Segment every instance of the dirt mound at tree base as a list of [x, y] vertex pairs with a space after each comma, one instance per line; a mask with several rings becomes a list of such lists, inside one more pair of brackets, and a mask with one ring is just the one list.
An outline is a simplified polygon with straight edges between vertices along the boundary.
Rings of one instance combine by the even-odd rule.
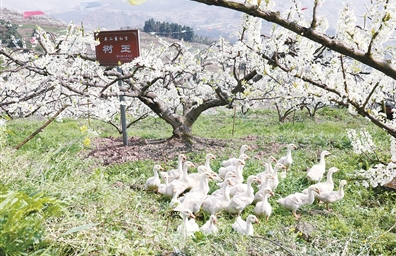
[[176, 159], [180, 153], [193, 152], [214, 152], [223, 151], [227, 143], [231, 140], [218, 140], [210, 139], [194, 138], [193, 143], [189, 144], [185, 143], [180, 140], [172, 139], [165, 139], [149, 140], [136, 137], [132, 137], [128, 139], [128, 145], [124, 147], [122, 138], [116, 138], [110, 137], [108, 138], [97, 138], [92, 141], [93, 148], [87, 156], [101, 159], [104, 165], [108, 165], [117, 163], [121, 163], [146, 159], [151, 159], [157, 162], [165, 162], [171, 159]]
[[124, 146], [121, 137], [98, 138], [92, 139], [92, 149], [87, 156], [100, 159], [104, 165], [108, 165], [147, 159], [151, 159], [157, 162], [165, 162], [176, 159], [180, 153], [194, 152], [203, 154], [212, 153], [219, 157], [228, 157], [230, 152], [237, 153], [242, 144], [248, 144], [253, 150], [257, 151], [253, 157], [257, 159], [262, 159], [266, 158], [268, 154], [278, 155], [284, 149], [284, 145], [274, 142], [269, 141], [264, 145], [258, 146], [257, 142], [262, 140], [262, 138], [250, 135], [243, 138], [237, 139], [211, 139], [194, 137], [191, 144], [185, 143], [183, 141], [175, 139], [144, 139], [137, 137], [128, 138], [128, 146]]

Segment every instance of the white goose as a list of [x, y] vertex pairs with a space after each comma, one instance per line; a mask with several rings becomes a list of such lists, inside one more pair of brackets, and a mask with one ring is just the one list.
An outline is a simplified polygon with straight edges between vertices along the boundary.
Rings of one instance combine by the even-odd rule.
[[251, 159], [245, 154], [241, 154], [239, 158], [233, 158], [234, 164], [226, 167], [220, 167], [218, 171], [219, 175], [224, 178], [226, 173], [231, 171], [232, 172], [236, 172], [238, 165], [238, 161], [239, 163], [241, 159], [242, 160], [244, 161], [244, 164], [247, 159]]
[[163, 178], [164, 178], [164, 174], [167, 174], [168, 180], [169, 183], [173, 181], [174, 180], [178, 179], [182, 172], [183, 168], [183, 162], [186, 161], [186, 156], [183, 154], [179, 154], [178, 157], [178, 164], [176, 169], [173, 169], [166, 172], [162, 172], [160, 173], [162, 177]]
[[277, 162], [283, 164], [286, 168], [286, 173], [293, 162], [292, 155], [292, 153], [291, 155], [292, 150], [297, 149], [297, 146], [293, 144], [289, 144], [287, 147], [287, 154], [279, 159]]
[[227, 179], [225, 184], [223, 188], [221, 189], [223, 190], [221, 194], [215, 195], [211, 195], [206, 198], [202, 204], [202, 210], [206, 211], [212, 215], [216, 214], [221, 211], [228, 208], [231, 199], [229, 194], [230, 192], [230, 186], [233, 182], [229, 179]]
[[[217, 175], [212, 171], [208, 171], [206, 167], [202, 165], [199, 165], [197, 169], [197, 173], [192, 173], [188, 175], [188, 188], [192, 190], [193, 190], [199, 186], [202, 174], [201, 176], [201, 174], [206, 173], [210, 174], [213, 179], [213, 175]], [[208, 190], [209, 192], [209, 188], [208, 186]]]
[[254, 211], [255, 215], [259, 217], [264, 216], [266, 219], [267, 222], [272, 212], [272, 207], [268, 201], [268, 199], [269, 197], [274, 195], [274, 194], [270, 188], [264, 188], [263, 191], [261, 200], [257, 202], [255, 207], [253, 211]]
[[[238, 158], [231, 158], [227, 160], [226, 160], [221, 163], [224, 167], [232, 165], [236, 166], [236, 162]], [[249, 151], [251, 150], [250, 146], [246, 145], [242, 145], [240, 149], [239, 155], [239, 159], [242, 159], [240, 158], [242, 155], [246, 155], [245, 151]], [[244, 158], [243, 160], [245, 160]]]
[[[230, 188], [230, 197], [233, 197], [240, 194], [245, 193], [249, 185], [248, 184], [249, 182], [245, 183], [247, 184], [242, 183], [238, 184], [235, 185]], [[262, 183], [261, 179], [258, 178], [257, 175], [252, 175], [248, 177], [248, 181], [249, 179], [253, 179], [255, 178], [259, 180], [258, 184], [261, 185]]]
[[[332, 177], [333, 173], [338, 172], [339, 169], [335, 167], [332, 167], [328, 170], [327, 175], [327, 180], [324, 182], [320, 182], [316, 184], [315, 184], [321, 192], [321, 193], [329, 191], [333, 191], [334, 187], [334, 183]], [[308, 194], [308, 189], [304, 189], [302, 192], [306, 194]]]
[[272, 164], [272, 162], [275, 162], [276, 164], [277, 161], [275, 157], [270, 156], [267, 163], [268, 163], [268, 172], [273, 175], [274, 170]]
[[314, 192], [320, 194], [320, 190], [314, 185], [311, 185], [308, 189], [308, 195], [303, 193], [296, 193], [286, 196], [288, 197], [278, 199], [278, 203], [282, 206], [292, 211], [292, 213], [296, 220], [298, 220], [301, 216], [296, 214], [297, 209], [304, 205], [309, 205], [313, 203], [315, 199], [314, 194]]
[[259, 223], [259, 221], [255, 215], [249, 215], [246, 220], [246, 222], [239, 216], [237, 217], [235, 222], [232, 225], [233, 230], [243, 235], [250, 236], [252, 236], [254, 233], [253, 225], [251, 224]]
[[206, 169], [210, 172], [213, 172], [212, 167], [211, 169], [210, 162], [211, 160], [215, 160], [216, 158], [216, 156], [210, 153], [208, 153], [207, 155], [206, 153], [205, 161], [205, 165]]
[[[195, 217], [193, 213], [190, 210], [186, 209], [185, 209], [180, 211], [182, 215], [183, 219], [182, 223], [177, 227], [177, 231], [183, 235], [184, 237], [193, 236], [194, 234], [194, 232], [196, 232], [200, 230], [198, 225], [195, 221]], [[190, 218], [192, 219], [187, 219]]]
[[145, 190], [152, 190], [157, 192], [159, 187], [161, 183], [158, 172], [161, 170], [163, 170], [163, 167], [159, 165], [154, 165], [153, 170], [154, 175], [153, 177], [149, 177], [146, 181], [144, 187]]
[[251, 147], [247, 145], [246, 146], [245, 144], [241, 146], [239, 154], [240, 154], [240, 155], [245, 153], [246, 151], [250, 151], [251, 149]]
[[268, 159], [267, 163], [263, 163], [264, 167], [265, 165], [265, 170], [262, 172], [256, 175], [260, 178], [260, 175], [273, 174], [273, 171], [272, 162], [277, 162], [276, 158], [272, 156], [271, 155]]
[[262, 183], [258, 185], [259, 190], [255, 194], [253, 203], [257, 203], [258, 201], [262, 200], [264, 193], [265, 189], [268, 189], [272, 191], [272, 190], [269, 184], [269, 180], [274, 178], [271, 174], [267, 174], [266, 176], [260, 179]]
[[[164, 172], [163, 177], [165, 183], [161, 183], [158, 188], [158, 193], [163, 194], [164, 196], [165, 192], [166, 194], [167, 188], [169, 185], [167, 173], [165, 173]], [[169, 195], [166, 195], [170, 197], [174, 194], [173, 193]]]
[[264, 163], [262, 164], [264, 167], [264, 171], [257, 173], [256, 176], [262, 180], [266, 177], [264, 176], [271, 175], [272, 175], [272, 172], [269, 172], [269, 170], [268, 163]]
[[326, 209], [329, 211], [331, 211], [331, 209], [329, 209], [329, 204], [332, 203], [342, 200], [344, 197], [344, 192], [343, 187], [347, 184], [346, 180], [341, 180], [338, 191], [329, 191], [318, 194], [315, 193], [314, 196], [319, 200], [325, 203], [326, 203]]
[[331, 153], [326, 150], [325, 150], [321, 152], [320, 158], [320, 162], [309, 169], [306, 176], [308, 180], [318, 182], [320, 182], [326, 170], [325, 159], [325, 157], [331, 155]]
[[238, 160], [236, 167], [236, 171], [234, 172], [230, 172], [235, 174], [235, 177], [232, 178], [232, 180], [235, 184], [239, 184], [243, 183], [244, 179], [243, 174], [243, 169], [245, 165], [245, 161], [241, 160]]
[[248, 177], [247, 184], [247, 189], [244, 193], [234, 196], [231, 200], [229, 206], [228, 205], [227, 211], [231, 213], [235, 213], [239, 216], [243, 210], [254, 201], [254, 191], [252, 185], [252, 183], [257, 183], [259, 184], [261, 182], [256, 176], [252, 175]]
[[213, 234], [211, 235], [218, 233], [218, 229], [216, 225], [217, 223], [217, 217], [215, 215], [211, 215], [209, 219], [204, 225], [200, 227], [201, 232], [208, 235]]
[[279, 184], [278, 171], [281, 169], [286, 169], [286, 168], [283, 164], [279, 163], [276, 163], [274, 169], [272, 176], [273, 176], [273, 179], [268, 179], [269, 185], [272, 191], [276, 191], [275, 190]]
[[[271, 155], [268, 159], [268, 162], [262, 164], [264, 167], [265, 168], [264, 171], [257, 174], [256, 175], [259, 179], [263, 181], [267, 175], [273, 175], [273, 171], [274, 171], [272, 167], [272, 162], [276, 162], [278, 160], [272, 156]], [[262, 182], [260, 186], [263, 186], [263, 182]]]
[[195, 166], [192, 162], [188, 161], [187, 161], [183, 163], [183, 170], [179, 179], [172, 181], [167, 188], [166, 195], [172, 194], [172, 198], [171, 202], [176, 203], [178, 203], [178, 199], [179, 195], [189, 188], [189, 182], [190, 184], [188, 173], [188, 168], [192, 167], [196, 167]]
[[190, 191], [184, 195], [183, 200], [179, 199], [180, 202], [174, 210], [187, 209], [188, 209], [195, 214], [197, 214], [198, 213], [200, 209], [202, 204], [206, 198], [209, 190], [208, 184], [208, 180], [211, 178], [210, 173], [206, 172], [200, 174], [200, 181], [199, 188]]
[[266, 187], [271, 188], [270, 183], [269, 185], [269, 180], [272, 179], [274, 179], [274, 176], [271, 174], [267, 173], [266, 175], [259, 175], [261, 176], [256, 175], [258, 179], [259, 178], [261, 180], [261, 184], [257, 186], [259, 190], [264, 188]]
[[231, 185], [232, 186], [236, 184], [231, 179], [237, 176], [233, 173], [231, 172], [228, 172], [225, 177], [223, 182], [215, 184], [220, 188], [212, 192], [211, 196], [216, 196], [223, 195], [224, 190], [225, 186], [229, 185], [227, 180], [229, 180], [231, 183], [232, 181]]

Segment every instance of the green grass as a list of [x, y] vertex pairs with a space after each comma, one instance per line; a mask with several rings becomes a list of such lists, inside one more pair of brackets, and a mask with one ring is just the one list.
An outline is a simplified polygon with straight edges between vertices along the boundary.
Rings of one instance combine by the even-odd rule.
[[[287, 178], [281, 182], [270, 202], [274, 212], [267, 223], [263, 218], [255, 228], [255, 238], [243, 237], [232, 231], [231, 227], [234, 217], [226, 213], [219, 214], [220, 233], [214, 237], [197, 234], [196, 239], [184, 239], [175, 231], [182, 219], [168, 207], [169, 200], [157, 194], [145, 192], [142, 188], [146, 179], [152, 175], [153, 160], [148, 160], [105, 166], [86, 156], [89, 149], [82, 144], [87, 135], [79, 129], [88, 125], [88, 120], [65, 120], [61, 122], [54, 122], [16, 152], [11, 150], [47, 120], [14, 120], [7, 123], [6, 147], [1, 148], [0, 184], [13, 191], [33, 191], [58, 200], [62, 206], [61, 216], [50, 217], [45, 220], [45, 239], [30, 249], [29, 254], [44, 255], [169, 255], [172, 251], [181, 255], [288, 255], [288, 251], [295, 255], [364, 255], [394, 255], [396, 246], [396, 229], [391, 229], [396, 220], [396, 192], [381, 188], [367, 189], [357, 183], [353, 171], [361, 168], [364, 157], [353, 154], [345, 129], [350, 128], [365, 128], [370, 131], [384, 157], [389, 157], [389, 138], [385, 133], [363, 119], [351, 116], [341, 109], [325, 108], [319, 112], [315, 122], [303, 112], [297, 112], [293, 120], [279, 123], [275, 112], [269, 110], [255, 111], [244, 115], [237, 113], [233, 135], [233, 111], [222, 111], [214, 115], [202, 115], [192, 129], [195, 136], [227, 140], [227, 146], [222, 151], [214, 152], [218, 159], [212, 163], [212, 169], [217, 169], [223, 159], [238, 152], [238, 146], [245, 142], [254, 148], [243, 175], [250, 175], [261, 170], [260, 163], [266, 160], [270, 154], [279, 157], [285, 154], [287, 143], [294, 143], [300, 147], [292, 153], [294, 162]], [[299, 209], [303, 217], [299, 222], [314, 227], [310, 237], [305, 241], [290, 212], [276, 204], [277, 199], [305, 188], [309, 185], [305, 177], [305, 169], [318, 161], [318, 155], [324, 148], [333, 154], [326, 159], [327, 167], [336, 166], [341, 170], [333, 176], [337, 187], [340, 179], [347, 179], [345, 198], [331, 206], [332, 212], [325, 211], [325, 206], [317, 203]], [[171, 136], [171, 130], [161, 119], [149, 117], [128, 129], [128, 135], [146, 138], [165, 138]], [[121, 136], [110, 125], [91, 120], [91, 127], [103, 136]], [[196, 162], [203, 162], [205, 152], [191, 152], [186, 156]], [[201, 212], [196, 218], [200, 226], [209, 216]], [[243, 213], [243, 219], [254, 209], [250, 206]], [[174, 166], [177, 159], [169, 159], [168, 166]], [[215, 184], [211, 183], [211, 188], [215, 190]]]

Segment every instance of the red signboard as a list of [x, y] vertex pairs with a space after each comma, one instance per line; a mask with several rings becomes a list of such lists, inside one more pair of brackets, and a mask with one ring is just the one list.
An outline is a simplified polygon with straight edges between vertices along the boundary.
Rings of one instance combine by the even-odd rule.
[[102, 66], [116, 66], [123, 63], [131, 62], [132, 60], [140, 55], [140, 49], [139, 30], [121, 30], [117, 31], [103, 31], [95, 33], [95, 39], [99, 40], [100, 44], [96, 48], [96, 58]]

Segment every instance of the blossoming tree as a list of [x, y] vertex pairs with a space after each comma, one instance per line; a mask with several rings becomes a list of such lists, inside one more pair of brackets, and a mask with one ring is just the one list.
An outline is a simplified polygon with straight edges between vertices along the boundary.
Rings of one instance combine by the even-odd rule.
[[283, 12], [277, 11], [275, 1], [259, 1], [260, 5], [254, 0], [243, 3], [224, 0], [191, 0], [211, 5], [216, 5], [236, 10], [260, 18], [278, 25], [271, 32], [271, 36], [263, 38], [261, 48], [256, 52], [262, 56], [263, 65], [267, 64], [272, 65], [271, 73], [283, 72], [285, 77], [296, 78], [289, 84], [297, 88], [301, 86], [315, 95], [314, 88], [320, 88], [322, 92], [320, 97], [327, 97], [338, 104], [350, 107], [351, 111], [360, 114], [387, 131], [391, 136], [396, 137], [396, 130], [393, 122], [386, 121], [381, 113], [382, 102], [393, 97], [395, 87], [394, 80], [396, 76], [395, 55], [395, 45], [391, 43], [395, 33], [396, 16], [394, 14], [396, 10], [395, 1], [383, 0], [378, 0], [367, 6], [367, 11], [363, 27], [356, 23], [356, 16], [352, 8], [346, 5], [340, 13], [335, 36], [326, 35], [328, 24], [326, 17], [317, 16], [317, 8], [323, 1], [315, 0], [312, 14], [307, 16], [302, 7], [297, 1], [291, 1], [290, 8]]
[[[17, 46], [14, 50], [1, 45], [0, 52], [4, 68], [1, 73], [3, 83], [0, 98], [0, 110], [11, 117], [37, 114], [45, 116], [52, 115], [74, 117], [89, 116], [109, 121], [116, 116], [119, 110], [119, 96], [124, 96], [123, 104], [127, 107], [128, 115], [136, 117], [152, 113], [166, 121], [173, 129], [173, 137], [191, 141], [191, 128], [202, 112], [214, 107], [232, 105], [240, 98], [244, 98], [245, 83], [255, 83], [257, 71], [247, 66], [247, 56], [232, 45], [220, 39], [219, 44], [203, 50], [197, 50], [184, 43], [169, 43], [160, 39], [161, 45], [149, 47], [137, 58], [116, 68], [101, 67], [94, 58], [94, 47], [98, 44], [93, 35], [80, 30], [71, 24], [64, 35], [56, 36], [40, 29], [37, 30], [37, 44], [32, 50]], [[118, 86], [118, 80], [123, 81], [123, 86]]]
[[[391, 150], [392, 156], [387, 166], [382, 163], [372, 167], [368, 173], [373, 173], [369, 178], [372, 184], [384, 184], [395, 176], [394, 159], [396, 131], [396, 123], [394, 118], [386, 118], [386, 104], [393, 113], [396, 72], [395, 60], [396, 56], [396, 48], [394, 42], [396, 19], [396, 2], [387, 0], [375, 0], [366, 6], [367, 12], [363, 15], [364, 21], [361, 25], [357, 23], [357, 18], [352, 7], [346, 4], [340, 12], [335, 36], [327, 34], [328, 22], [326, 18], [317, 14], [318, 7], [325, 1], [315, 0], [312, 13], [307, 16], [299, 2], [291, 1], [289, 9], [281, 12], [276, 6], [274, 1], [268, 0], [264, 1], [248, 0], [243, 3], [224, 0], [191, 0], [197, 2], [224, 7], [239, 11], [275, 24], [269, 36], [262, 36], [261, 46], [252, 50], [262, 57], [263, 66], [270, 65], [272, 69], [265, 69], [266, 73], [276, 81], [283, 81], [284, 91], [283, 95], [299, 95], [303, 97], [314, 96], [322, 102], [332, 102], [342, 106], [348, 107], [351, 113], [358, 114], [366, 118], [391, 135]], [[350, 136], [352, 143], [357, 144], [356, 136]], [[375, 180], [370, 177], [386, 177]]]

